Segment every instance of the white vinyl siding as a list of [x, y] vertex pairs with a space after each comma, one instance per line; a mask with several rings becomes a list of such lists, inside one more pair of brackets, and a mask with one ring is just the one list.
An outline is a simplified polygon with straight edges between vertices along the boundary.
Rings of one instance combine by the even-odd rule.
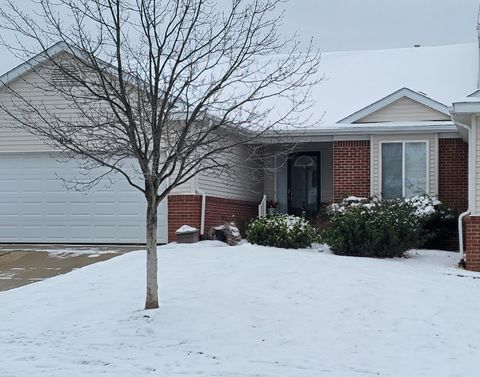
[[[233, 166], [233, 171], [222, 174], [205, 172], [202, 172], [197, 176], [199, 189], [205, 192], [207, 196], [212, 196], [240, 200], [251, 201], [256, 203], [261, 201], [263, 186], [263, 180], [260, 169], [255, 167], [254, 163], [249, 161], [250, 153], [246, 145], [239, 145], [232, 149], [225, 158], [230, 159], [230, 165]], [[192, 193], [196, 192], [193, 188]]]
[[379, 110], [359, 120], [354, 123], [370, 123], [393, 122], [429, 121], [435, 121], [452, 120], [449, 116], [429, 107], [419, 103], [407, 97], [404, 97], [399, 99]]
[[195, 179], [192, 178], [186, 182], [176, 187], [171, 191], [171, 195], [192, 195], [196, 193], [195, 183]]
[[[17, 127], [13, 128], [11, 127], [15, 122], [6, 114], [0, 109], [0, 152], [14, 152], [49, 151], [53, 149], [36, 136], [31, 134], [24, 130]], [[37, 86], [45, 85], [37, 73], [33, 72], [27, 72], [20, 78], [10, 84], [11, 88], [29, 100], [33, 105], [42, 106], [53, 109], [62, 109], [62, 112], [70, 116], [74, 114], [67, 114], [70, 108], [63, 98], [59, 95], [52, 95], [52, 93], [47, 93]], [[0, 102], [10, 109], [14, 109], [13, 103], [19, 103], [19, 100], [15, 98], [4, 87], [0, 89]]]
[[380, 195], [382, 190], [381, 175], [381, 142], [409, 142], [422, 141], [427, 142], [428, 148], [427, 154], [428, 168], [428, 175], [427, 193], [432, 194], [438, 194], [438, 134], [423, 134], [421, 135], [390, 135], [386, 136], [382, 135], [372, 135], [371, 142], [371, 195]]

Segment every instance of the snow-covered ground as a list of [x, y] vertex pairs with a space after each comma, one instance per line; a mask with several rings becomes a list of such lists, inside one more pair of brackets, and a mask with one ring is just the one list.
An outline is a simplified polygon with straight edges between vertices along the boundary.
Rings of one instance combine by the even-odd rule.
[[218, 243], [207, 243], [199, 245], [170, 245], [159, 249], [161, 310], [142, 312], [144, 293], [144, 251], [134, 252], [60, 276], [0, 294], [0, 377], [43, 376], [180, 376], [340, 376], [436, 376], [478, 376], [480, 356], [480, 275], [456, 269], [457, 255], [444, 252], [417, 251], [407, 260], [381, 260], [339, 257], [325, 252], [284, 250], [254, 246], [224, 247]]

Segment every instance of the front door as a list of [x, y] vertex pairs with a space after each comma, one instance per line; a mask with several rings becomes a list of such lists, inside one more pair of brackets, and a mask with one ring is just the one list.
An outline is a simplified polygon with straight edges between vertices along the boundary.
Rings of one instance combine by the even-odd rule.
[[304, 152], [292, 155], [288, 162], [288, 213], [299, 216], [305, 215], [306, 219], [310, 219], [318, 213], [320, 202], [320, 153], [316, 152]]

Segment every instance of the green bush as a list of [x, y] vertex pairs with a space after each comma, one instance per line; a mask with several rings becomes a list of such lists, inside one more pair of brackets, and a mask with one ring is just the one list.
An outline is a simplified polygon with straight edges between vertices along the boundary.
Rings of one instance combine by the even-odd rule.
[[420, 219], [415, 212], [415, 207], [402, 200], [381, 200], [377, 198], [367, 199], [348, 198], [343, 204], [332, 205], [330, 213], [331, 225], [322, 234], [322, 241], [328, 244], [334, 253], [340, 255], [371, 257], [382, 258], [403, 256], [406, 251], [419, 246], [422, 242], [421, 237], [422, 231]]
[[266, 217], [256, 218], [249, 224], [246, 235], [246, 239], [251, 243], [266, 246], [270, 246], [282, 248], [292, 248], [296, 249], [309, 247], [313, 243], [318, 241], [319, 237], [318, 231], [313, 227], [303, 218], [289, 215], [267, 215]]

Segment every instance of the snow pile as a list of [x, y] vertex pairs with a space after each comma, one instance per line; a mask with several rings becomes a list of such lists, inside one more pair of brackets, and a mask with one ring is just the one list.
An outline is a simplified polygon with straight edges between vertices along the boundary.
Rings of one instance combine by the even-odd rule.
[[10, 377], [43, 376], [55, 377], [104, 376], [265, 376], [270, 377], [353, 376], [477, 377], [480, 354], [480, 300], [476, 299], [480, 286], [480, 274], [467, 273], [454, 267], [459, 255], [445, 252], [414, 251], [408, 259], [383, 260], [342, 257], [311, 251], [286, 250], [247, 245], [236, 247], [213, 247], [209, 242], [194, 245], [170, 245], [159, 248], [160, 310], [144, 312], [145, 255], [143, 251], [129, 253], [64, 275], [0, 294], [0, 376]]

